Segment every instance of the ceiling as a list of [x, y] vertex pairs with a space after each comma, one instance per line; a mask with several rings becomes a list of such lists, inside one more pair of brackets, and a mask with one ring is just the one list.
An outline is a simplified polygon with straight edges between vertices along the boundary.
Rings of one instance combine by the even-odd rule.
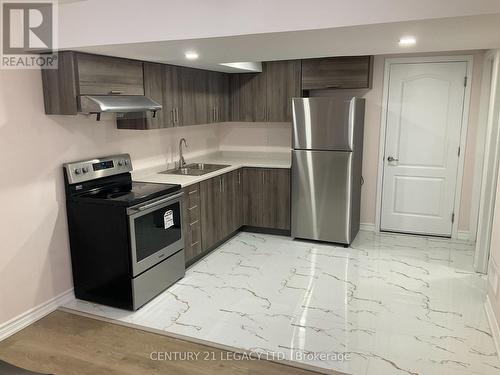
[[[117, 44], [72, 48], [81, 51], [160, 62], [224, 71], [235, 71], [217, 64], [225, 62], [260, 61], [314, 57], [374, 54], [387, 54], [487, 49], [500, 47], [500, 14], [496, 14], [411, 21], [322, 29], [209, 38]], [[399, 47], [398, 41], [402, 35], [414, 35], [418, 42], [412, 47]], [[200, 55], [197, 61], [187, 61], [183, 54], [189, 50], [195, 51]]]
[[[338, 0], [217, 0], [190, 0], [176, 1], [154, 0], [59, 0], [58, 33], [58, 49], [74, 50], [225, 71], [235, 71], [218, 63], [255, 62], [284, 59], [345, 55], [390, 54], [500, 48], [500, 0], [361, 0], [352, 1]], [[408, 34], [418, 39], [414, 46], [402, 48], [397, 44], [400, 38]], [[186, 51], [195, 51], [200, 57], [193, 61], [185, 60]]]

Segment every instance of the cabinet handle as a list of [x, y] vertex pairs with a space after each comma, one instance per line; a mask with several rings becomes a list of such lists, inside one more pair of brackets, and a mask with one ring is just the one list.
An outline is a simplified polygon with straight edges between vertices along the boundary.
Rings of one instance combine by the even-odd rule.
[[264, 172], [261, 171], [262, 181], [263, 186], [265, 181], [264, 178]]
[[222, 184], [222, 192], [226, 191], [225, 190], [225, 178], [223, 177], [221, 178]]
[[219, 111], [217, 107], [215, 107], [215, 122], [218, 122], [219, 114], [218, 115]]
[[240, 186], [241, 182], [241, 174], [238, 170], [238, 183]]
[[178, 108], [175, 108], [174, 111], [174, 123], [177, 124], [178, 124]]
[[193, 247], [197, 245], [198, 243], [199, 245], [199, 241], [195, 241], [197, 242], [191, 243], [191, 247]]
[[188, 192], [189, 195], [197, 193], [199, 191], [196, 189]]
[[190, 222], [190, 226], [192, 226], [198, 223], [200, 221], [198, 220], [195, 221], [191, 223]]
[[111, 95], [120, 95], [124, 93], [124, 91], [122, 90], [110, 90], [109, 93]]
[[219, 192], [222, 193], [222, 178], [219, 178]]
[[197, 208], [199, 206], [196, 205], [192, 207], [189, 207], [188, 210], [190, 211]]
[[173, 108], [171, 111], [171, 118], [172, 124], [175, 124], [175, 113], [174, 115], [175, 110]]

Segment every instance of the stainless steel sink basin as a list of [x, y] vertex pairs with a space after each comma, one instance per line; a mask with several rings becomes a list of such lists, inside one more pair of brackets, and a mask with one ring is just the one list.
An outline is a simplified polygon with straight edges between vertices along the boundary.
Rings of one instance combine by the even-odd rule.
[[177, 175], [198, 176], [203, 175], [224, 168], [228, 167], [229, 165], [214, 164], [200, 163], [193, 163], [186, 165], [182, 168], [174, 169], [161, 172], [159, 174], [173, 174]]

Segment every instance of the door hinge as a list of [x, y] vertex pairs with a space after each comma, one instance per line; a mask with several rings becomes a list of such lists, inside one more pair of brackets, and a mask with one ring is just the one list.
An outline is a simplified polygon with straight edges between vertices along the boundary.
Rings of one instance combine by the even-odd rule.
[[458, 151], [457, 156], [460, 157], [461, 151], [461, 147], [458, 147]]
[[464, 87], [467, 87], [468, 79], [468, 78], [466, 75], [464, 78]]
[[455, 213], [452, 213], [451, 218], [451, 222], [454, 223], [455, 217]]

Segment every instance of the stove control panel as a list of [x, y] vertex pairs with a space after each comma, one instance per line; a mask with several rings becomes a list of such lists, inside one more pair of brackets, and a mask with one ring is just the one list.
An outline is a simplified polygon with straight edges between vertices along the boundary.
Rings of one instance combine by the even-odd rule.
[[131, 159], [129, 154], [122, 154], [88, 160], [77, 161], [71, 163], [67, 163], [63, 165], [67, 180], [69, 184], [79, 183], [96, 179], [128, 172], [132, 171], [132, 166]]

